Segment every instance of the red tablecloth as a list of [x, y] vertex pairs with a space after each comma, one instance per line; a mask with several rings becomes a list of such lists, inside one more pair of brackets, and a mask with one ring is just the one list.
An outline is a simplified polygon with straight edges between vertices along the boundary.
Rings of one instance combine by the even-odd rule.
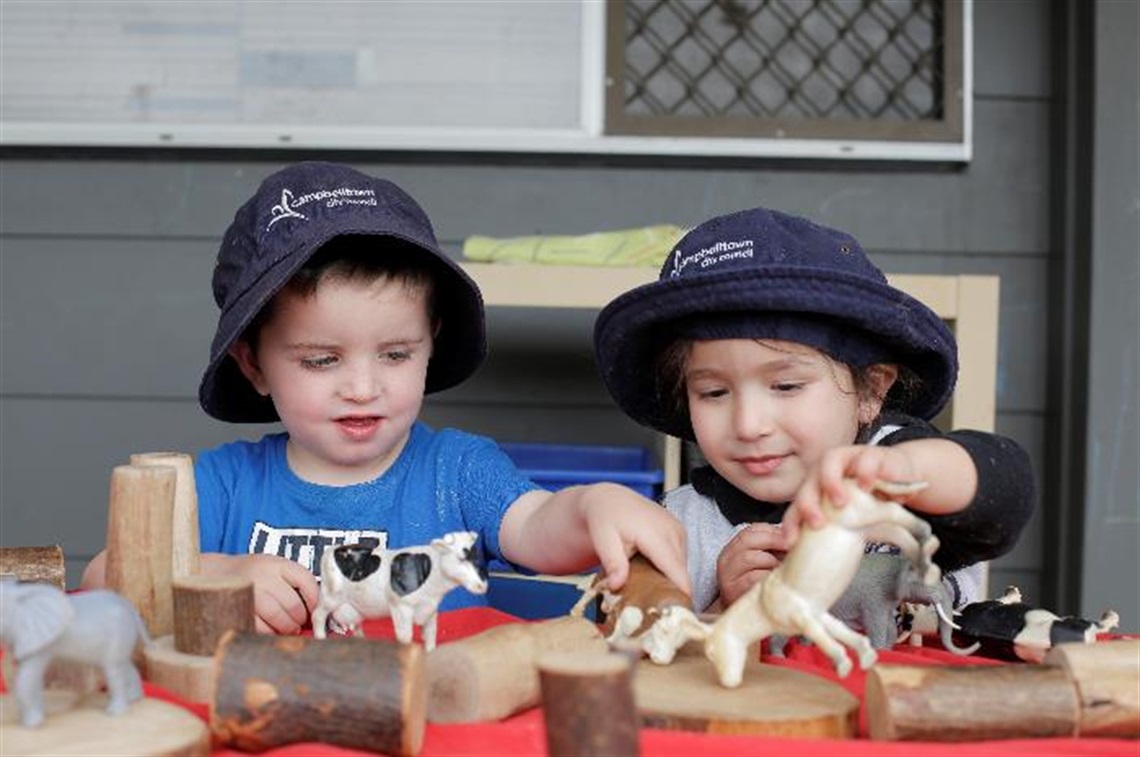
[[[641, 730], [641, 755], [675, 757], [694, 755], [740, 756], [761, 754], [813, 756], [881, 757], [904, 756], [934, 757], [1033, 756], [1049, 755], [1123, 757], [1140, 757], [1140, 741], [1109, 739], [1025, 739], [961, 743], [875, 742], [866, 739], [866, 714], [860, 710], [860, 738], [848, 740], [805, 740], [759, 737], [711, 735], [646, 728]], [[421, 757], [541, 756], [546, 754], [544, 725], [539, 707], [499, 722], [463, 725], [427, 724]], [[789, 643], [787, 660], [765, 658], [767, 663], [786, 666], [837, 681], [862, 701], [866, 675], [857, 669], [845, 679], [836, 677], [829, 661], [811, 645]], [[439, 619], [438, 643], [442, 644], [504, 623], [518, 622], [515, 617], [490, 609], [467, 609], [442, 614]], [[994, 665], [1003, 663], [979, 657], [962, 658], [937, 648], [900, 646], [895, 650], [880, 652], [879, 660], [886, 663], [911, 664]], [[269, 757], [360, 757], [369, 753], [316, 743], [302, 743], [264, 752]], [[155, 686], [146, 683], [146, 694], [182, 705], [205, 720], [209, 717], [206, 705], [186, 702]], [[392, 627], [388, 620], [366, 623], [367, 636], [393, 638]], [[213, 751], [211, 757], [235, 757], [246, 754], [226, 748]]]

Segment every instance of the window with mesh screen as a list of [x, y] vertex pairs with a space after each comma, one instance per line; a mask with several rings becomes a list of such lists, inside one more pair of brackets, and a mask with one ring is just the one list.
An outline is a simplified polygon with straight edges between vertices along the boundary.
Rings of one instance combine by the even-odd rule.
[[605, 133], [615, 135], [878, 140], [956, 142], [963, 140], [963, 0], [611, 0], [607, 6]]

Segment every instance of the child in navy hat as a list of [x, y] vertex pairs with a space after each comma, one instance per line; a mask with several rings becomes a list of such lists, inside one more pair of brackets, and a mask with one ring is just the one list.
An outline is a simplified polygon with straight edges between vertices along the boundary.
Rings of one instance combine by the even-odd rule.
[[850, 476], [867, 486], [876, 479], [926, 481], [929, 485], [903, 503], [927, 519], [942, 543], [934, 558], [945, 573], [957, 607], [977, 598], [981, 562], [1009, 551], [1031, 514], [1035, 503], [1034, 475], [1027, 454], [1013, 441], [993, 434], [962, 430], [944, 434], [929, 423], [949, 400], [957, 377], [957, 346], [947, 327], [926, 306], [891, 286], [851, 236], [778, 211], [758, 208], [710, 219], [686, 234], [671, 252], [657, 281], [620, 295], [598, 315], [594, 345], [603, 381], [623, 411], [642, 424], [696, 443], [708, 464], [691, 472], [691, 483], [666, 494], [665, 505], [686, 524], [694, 609], [705, 610], [718, 599], [726, 607], [779, 564], [803, 522], [819, 524], [821, 495], [843, 504], [842, 478]]
[[[429, 219], [414, 200], [394, 184], [334, 163], [299, 163], [270, 176], [238, 211], [221, 244], [213, 277], [213, 293], [221, 312], [199, 393], [201, 405], [214, 418], [238, 423], [281, 422], [285, 430], [253, 442], [237, 441], [200, 454], [195, 463], [203, 573], [241, 575], [253, 580], [258, 629], [291, 634], [301, 631], [318, 599], [317, 576], [323, 551], [350, 541], [395, 548], [427, 543], [449, 531], [476, 531], [489, 556], [539, 572], [577, 572], [600, 562], [613, 589], [624, 584], [630, 552], [641, 551], [672, 579], [686, 584], [683, 526], [662, 508], [621, 485], [598, 484], [545, 492], [521, 474], [492, 440], [453, 429], [435, 430], [417, 420], [425, 394], [457, 385], [478, 370], [486, 354], [482, 297], [475, 283], [438, 246]], [[443, 609], [485, 601], [459, 589], [445, 597]], [[102, 583], [102, 557], [85, 571], [84, 586]]]

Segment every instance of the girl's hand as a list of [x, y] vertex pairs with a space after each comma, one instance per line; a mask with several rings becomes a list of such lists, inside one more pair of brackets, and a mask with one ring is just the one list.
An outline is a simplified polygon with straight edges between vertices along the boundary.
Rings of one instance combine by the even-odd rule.
[[835, 507], [843, 507], [847, 502], [847, 491], [844, 484], [845, 479], [853, 478], [860, 488], [869, 491], [876, 481], [890, 481], [905, 482], [918, 480], [918, 473], [905, 444], [896, 446], [853, 445], [829, 449], [805, 479], [785, 514], [782, 524], [792, 544], [798, 536], [800, 526], [805, 523], [812, 527], [822, 526], [825, 520], [822, 510], [822, 500], [826, 497]]
[[721, 601], [725, 607], [729, 606], [755, 584], [765, 578], [785, 557], [789, 544], [783, 529], [779, 524], [755, 523], [738, 532], [722, 550], [717, 561], [717, 573]]
[[319, 597], [319, 586], [314, 575], [298, 563], [275, 555], [238, 555], [202, 554], [202, 572], [207, 575], [232, 576], [248, 579], [253, 583], [254, 593], [255, 627], [258, 632], [285, 635], [297, 635], [309, 623], [311, 612]]

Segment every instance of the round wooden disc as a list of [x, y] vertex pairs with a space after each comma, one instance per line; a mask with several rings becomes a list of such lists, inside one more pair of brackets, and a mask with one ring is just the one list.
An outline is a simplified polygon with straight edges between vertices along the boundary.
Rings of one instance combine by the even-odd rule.
[[647, 660], [639, 661], [634, 680], [635, 698], [643, 727], [648, 727], [725, 734], [767, 735], [794, 738], [848, 738], [857, 735], [859, 700], [840, 685], [810, 674], [753, 661], [747, 665], [742, 685], [727, 689], [719, 684], [712, 664], [702, 656], [681, 655], [671, 665], [661, 666]]
[[40, 756], [77, 756], [118, 755], [125, 757], [206, 757], [209, 753], [209, 731], [204, 721], [182, 707], [153, 698], [145, 698], [132, 704], [127, 712], [113, 716], [105, 712], [107, 698], [105, 694], [94, 694], [80, 701], [75, 691], [49, 690], [44, 692], [46, 718], [37, 728], [25, 728], [19, 722], [19, 704], [11, 694], [0, 695], [0, 755]]

